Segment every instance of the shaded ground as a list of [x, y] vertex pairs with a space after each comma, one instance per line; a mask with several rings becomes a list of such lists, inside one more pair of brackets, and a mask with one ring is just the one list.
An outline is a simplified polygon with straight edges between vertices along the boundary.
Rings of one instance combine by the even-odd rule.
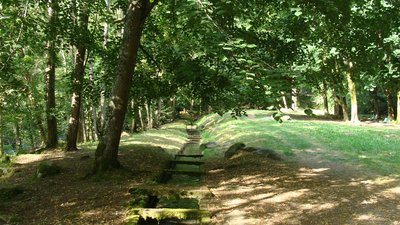
[[358, 173], [353, 176], [342, 176], [329, 166], [317, 166], [309, 167], [291, 162], [280, 162], [257, 157], [245, 153], [232, 160], [210, 162], [207, 166], [209, 170], [206, 180], [210, 189], [216, 197], [209, 201], [209, 208], [213, 215], [213, 224], [400, 224], [400, 180], [396, 177], [363, 176]]
[[[84, 151], [69, 153], [65, 153], [59, 150], [39, 155], [23, 155], [17, 158], [15, 173], [6, 183], [23, 187], [24, 193], [14, 201], [0, 203], [0, 215], [2, 219], [13, 224], [123, 224], [127, 213], [127, 208], [130, 197], [128, 192], [129, 186], [151, 181], [163, 168], [163, 163], [170, 157], [158, 148], [137, 150], [121, 152], [120, 159], [126, 170], [112, 172], [101, 178], [84, 178], [91, 169], [93, 164], [93, 151]], [[62, 172], [56, 176], [39, 179], [33, 179], [39, 162], [46, 159], [53, 161], [62, 168]], [[85, 157], [81, 156], [90, 156], [90, 158]]]

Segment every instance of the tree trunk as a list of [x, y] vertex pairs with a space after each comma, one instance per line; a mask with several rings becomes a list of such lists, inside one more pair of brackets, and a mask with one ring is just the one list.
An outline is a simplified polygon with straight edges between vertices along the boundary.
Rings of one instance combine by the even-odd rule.
[[56, 40], [57, 32], [56, 34], [57, 18], [57, 14], [58, 4], [57, 0], [49, 0], [49, 7], [48, 11], [49, 19], [49, 30], [47, 34], [47, 65], [45, 77], [46, 87], [46, 107], [47, 129], [47, 139], [46, 148], [53, 148], [57, 147], [58, 143], [57, 126], [57, 120], [55, 114], [56, 110], [55, 95], [55, 73], [56, 51]]
[[326, 83], [325, 81], [321, 84], [323, 85], [322, 89], [322, 93], [321, 93], [323, 98], [324, 110], [324, 115], [328, 116], [330, 114], [329, 111], [328, 99], [327, 90]]
[[3, 117], [2, 102], [0, 102], [0, 158], [4, 155], [4, 151], [3, 134]]
[[397, 115], [396, 119], [397, 123], [400, 123], [400, 89], [397, 93]]
[[22, 142], [20, 134], [20, 130], [18, 122], [15, 122], [13, 127], [14, 141], [15, 139], [16, 150], [19, 151], [22, 149]]
[[153, 119], [152, 114], [151, 101], [147, 101], [146, 99], [145, 106], [147, 120], [147, 124], [146, 128], [148, 129], [152, 129], [153, 125]]
[[138, 117], [140, 125], [140, 131], [144, 131], [145, 129], [143, 117], [142, 112], [142, 108], [140, 105], [138, 108]]
[[151, 3], [147, 0], [132, 0], [128, 8], [125, 18], [123, 37], [119, 57], [119, 64], [117, 68], [117, 76], [113, 86], [111, 101], [109, 106], [110, 116], [107, 120], [104, 137], [100, 139], [99, 143], [96, 150], [95, 158], [94, 173], [102, 172], [110, 169], [111, 168], [120, 168], [121, 166], [118, 160], [118, 151], [120, 139], [128, 103], [133, 74], [135, 68], [138, 48], [140, 43], [140, 39], [145, 21], [151, 10], [158, 1], [156, 0]]
[[378, 88], [374, 88], [370, 93], [371, 97], [372, 97], [374, 112], [375, 116], [374, 114], [374, 119], [377, 120], [380, 118], [380, 110], [378, 96]]
[[154, 124], [156, 128], [160, 127], [160, 120], [161, 112], [162, 104], [162, 100], [160, 97], [157, 102], [157, 109], [155, 113], [154, 122]]
[[292, 104], [291, 108], [294, 110], [297, 110], [298, 106], [298, 94], [296, 89], [294, 88], [292, 91], [292, 96], [291, 94], [292, 100]]
[[392, 91], [391, 90], [387, 90], [386, 92], [387, 102], [387, 108], [388, 112], [387, 117], [388, 117], [388, 121], [393, 121], [395, 117], [394, 116], [394, 107]]
[[348, 83], [348, 85], [351, 101], [351, 122], [353, 123], [357, 123], [359, 122], [358, 115], [358, 105], [357, 100], [356, 85], [353, 79], [352, 74], [352, 62], [349, 62], [349, 69], [346, 75]]
[[175, 120], [177, 115], [176, 114], [176, 99], [174, 96], [171, 100], [171, 105], [172, 113], [171, 118], [172, 116], [172, 120]]
[[347, 108], [347, 106], [346, 97], [342, 96], [341, 98], [340, 96], [340, 102], [342, 110], [343, 115], [343, 119], [344, 121], [348, 121], [350, 120], [349, 118], [349, 114]]
[[66, 151], [77, 151], [77, 140], [80, 118], [82, 99], [83, 85], [85, 69], [85, 60], [86, 52], [85, 35], [87, 34], [88, 26], [89, 15], [86, 7], [84, 6], [81, 13], [80, 18], [78, 22], [80, 22], [80, 26], [77, 26], [80, 28], [81, 32], [77, 40], [77, 52], [75, 58], [75, 67], [74, 71], [72, 75], [72, 88], [71, 111], [71, 115], [69, 120], [67, 138]]

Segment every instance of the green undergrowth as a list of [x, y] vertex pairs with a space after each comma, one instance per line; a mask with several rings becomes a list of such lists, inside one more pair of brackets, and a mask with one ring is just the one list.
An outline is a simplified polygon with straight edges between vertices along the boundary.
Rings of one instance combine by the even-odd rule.
[[[238, 142], [242, 142], [249, 146], [268, 148], [290, 157], [296, 153], [305, 151], [318, 153], [322, 157], [334, 161], [344, 161], [362, 165], [384, 174], [398, 174], [400, 171], [400, 151], [398, 147], [400, 144], [400, 129], [396, 129], [384, 127], [359, 126], [343, 123], [325, 121], [309, 120], [294, 120], [286, 121], [281, 124], [271, 119], [272, 112], [268, 111], [255, 110], [251, 110], [246, 113], [251, 116], [236, 119], [232, 118], [227, 114], [222, 117], [216, 114], [207, 116], [198, 121], [199, 125], [203, 127], [202, 138], [202, 143], [215, 142], [225, 146]], [[220, 152], [209, 150], [209, 154], [223, 156]]]

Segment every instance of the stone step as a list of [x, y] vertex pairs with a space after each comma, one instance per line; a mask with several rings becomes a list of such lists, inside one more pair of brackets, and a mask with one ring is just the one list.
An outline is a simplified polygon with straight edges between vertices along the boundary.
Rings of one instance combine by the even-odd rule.
[[161, 221], [167, 219], [192, 220], [198, 220], [200, 224], [209, 224], [210, 222], [210, 212], [207, 210], [195, 209], [191, 209], [169, 208], [142, 208], [138, 210], [137, 214], [141, 217], [145, 219], [155, 219], [159, 221]]
[[205, 171], [191, 170], [184, 170], [168, 169], [164, 169], [164, 172], [170, 174], [177, 174], [193, 176], [201, 176], [206, 174]]
[[203, 157], [203, 154], [177, 154], [176, 153], [175, 158], [182, 157], [197, 158], [199, 158]]
[[202, 165], [205, 163], [202, 161], [198, 161], [182, 160], [171, 160], [171, 163], [175, 164], [179, 164], [194, 165]]

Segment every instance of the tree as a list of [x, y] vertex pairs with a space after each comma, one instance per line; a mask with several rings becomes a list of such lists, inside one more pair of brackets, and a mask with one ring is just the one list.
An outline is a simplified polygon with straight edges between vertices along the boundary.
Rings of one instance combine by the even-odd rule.
[[89, 20], [88, 3], [82, 3], [84, 4], [80, 7], [79, 20], [75, 23], [79, 23], [77, 31], [76, 45], [77, 49], [76, 56], [75, 68], [72, 74], [72, 88], [71, 111], [71, 115], [69, 120], [68, 129], [66, 151], [73, 151], [77, 150], [77, 142], [79, 123], [81, 110], [83, 89], [83, 85], [85, 70], [85, 59], [87, 48], [87, 43], [86, 38], [88, 35], [88, 24]]
[[129, 98], [129, 92], [136, 63], [137, 54], [139, 49], [140, 41], [145, 22], [151, 11], [158, 2], [157, 0], [152, 1], [146, 0], [131, 0], [128, 7], [125, 18], [123, 37], [119, 55], [119, 63], [117, 69], [117, 76], [114, 82], [111, 100], [108, 111], [110, 112], [110, 116], [107, 119], [104, 136], [99, 139], [99, 143], [96, 150], [95, 158], [94, 173], [105, 171], [111, 168], [120, 168], [121, 166], [118, 160], [118, 148]]
[[49, 21], [47, 35], [47, 65], [45, 77], [46, 91], [46, 107], [47, 129], [47, 139], [46, 148], [53, 148], [57, 147], [58, 143], [57, 124], [57, 120], [55, 114], [56, 110], [55, 87], [55, 74], [57, 55], [56, 47], [57, 29], [57, 20], [58, 4], [58, 0], [49, 0], [49, 6], [48, 11]]

